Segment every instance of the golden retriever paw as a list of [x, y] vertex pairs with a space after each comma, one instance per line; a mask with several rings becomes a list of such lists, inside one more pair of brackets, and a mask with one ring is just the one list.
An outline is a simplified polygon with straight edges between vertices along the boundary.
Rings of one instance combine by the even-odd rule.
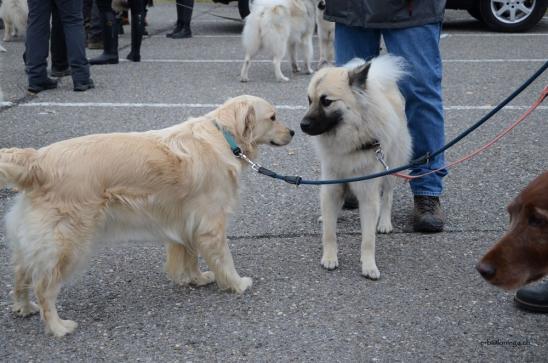
[[371, 264], [362, 264], [362, 275], [367, 278], [374, 280], [376, 280], [380, 278], [380, 272], [375, 264], [369, 265]]
[[191, 284], [192, 284], [196, 286], [204, 286], [212, 283], [215, 282], [215, 276], [213, 272], [211, 271], [206, 271], [208, 272], [204, 272], [199, 276], [192, 279]]
[[289, 78], [284, 76], [280, 76], [282, 77], [277, 78], [278, 82], [288, 82], [289, 80]]
[[244, 292], [252, 286], [252, 279], [248, 277], [244, 277], [242, 278], [241, 278], [239, 283], [238, 286], [233, 289], [235, 292], [240, 294]]
[[52, 334], [56, 337], [62, 337], [73, 332], [77, 327], [79, 325], [75, 322], [70, 320], [63, 320], [59, 319], [59, 320], [52, 322], [50, 322], [47, 328], [48, 332]]
[[321, 264], [324, 268], [328, 270], [333, 270], [339, 267], [338, 259], [336, 253], [332, 254], [324, 253], [321, 260]]
[[15, 302], [12, 307], [12, 311], [18, 315], [18, 316], [25, 317], [38, 313], [40, 311], [39, 306], [32, 302], [25, 303]]

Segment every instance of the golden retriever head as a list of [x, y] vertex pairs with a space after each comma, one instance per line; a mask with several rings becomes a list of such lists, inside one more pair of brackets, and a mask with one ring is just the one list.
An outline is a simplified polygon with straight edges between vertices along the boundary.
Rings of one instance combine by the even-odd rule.
[[273, 105], [261, 98], [247, 95], [244, 95], [229, 99], [216, 111], [221, 122], [232, 131], [240, 147], [246, 152], [253, 152], [256, 145], [267, 144], [275, 146], [283, 146], [288, 144], [292, 139], [294, 132], [277, 119], [276, 111]]
[[527, 186], [512, 202], [507, 208], [510, 215], [510, 228], [506, 234], [481, 260], [476, 267], [479, 273], [491, 284], [507, 289], [518, 288], [525, 284], [539, 279], [548, 274], [548, 172], [544, 172]]

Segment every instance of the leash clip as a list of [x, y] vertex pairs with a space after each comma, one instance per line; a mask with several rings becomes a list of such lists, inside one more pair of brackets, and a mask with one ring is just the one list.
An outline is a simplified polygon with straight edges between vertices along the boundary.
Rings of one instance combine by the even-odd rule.
[[260, 164], [256, 163], [249, 159], [246, 155], [241, 152], [240, 153], [236, 155], [236, 157], [241, 159], [248, 163], [254, 171], [259, 172], [259, 171], [262, 167]]
[[375, 150], [375, 154], [377, 161], [378, 161], [382, 164], [385, 169], [385, 170], [389, 170], [389, 168], [384, 159], [385, 157], [384, 153], [381, 146], [379, 144], [379, 147]]

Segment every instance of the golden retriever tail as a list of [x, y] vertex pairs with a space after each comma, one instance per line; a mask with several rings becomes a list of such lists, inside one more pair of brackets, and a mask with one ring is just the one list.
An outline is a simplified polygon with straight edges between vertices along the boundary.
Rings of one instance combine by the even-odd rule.
[[37, 153], [36, 149], [26, 148], [28, 149], [11, 148], [6, 149], [0, 149], [0, 188], [7, 186], [15, 187], [21, 189], [25, 189], [29, 187], [34, 179], [34, 172], [32, 167]]

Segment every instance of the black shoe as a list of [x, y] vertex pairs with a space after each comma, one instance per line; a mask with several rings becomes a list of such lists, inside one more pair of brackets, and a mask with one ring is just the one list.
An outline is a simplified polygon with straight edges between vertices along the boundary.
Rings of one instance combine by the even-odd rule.
[[438, 197], [426, 196], [415, 196], [414, 199], [413, 224], [414, 231], [428, 233], [437, 233], [443, 231], [444, 223], [444, 217]]
[[345, 197], [344, 202], [342, 208], [346, 210], [354, 210], [359, 208], [359, 202], [355, 196], [355, 195], [348, 191], [345, 195]]
[[173, 35], [179, 32], [183, 29], [181, 25], [176, 24], [175, 28], [170, 32], [166, 34], [166, 37], [171, 38], [173, 37]]
[[51, 72], [51, 76], [53, 77], [60, 78], [71, 75], [71, 69], [69, 68], [63, 69], [65, 70], [60, 70], [53, 67], [52, 66]]
[[93, 80], [91, 78], [86, 82], [82, 82], [74, 83], [74, 85], [73, 90], [77, 92], [83, 92], [87, 90], [95, 88]]
[[53, 89], [57, 88], [58, 82], [57, 84], [57, 80], [54, 80], [50, 78], [45, 78], [47, 79], [39, 83], [32, 85], [29, 84], [28, 88], [28, 92], [35, 94], [45, 90]]
[[142, 57], [138, 54], [134, 54], [133, 51], [129, 51], [131, 52], [127, 55], [126, 59], [135, 62], [140, 62], [141, 58]]
[[179, 39], [190, 38], [192, 37], [192, 33], [190, 29], [191, 28], [183, 28], [182, 30], [176, 33], [175, 33], [170, 37], [173, 39]]
[[514, 298], [515, 303], [517, 307], [528, 311], [540, 313], [548, 313], [548, 281], [544, 282], [536, 285], [524, 287], [518, 290]]

